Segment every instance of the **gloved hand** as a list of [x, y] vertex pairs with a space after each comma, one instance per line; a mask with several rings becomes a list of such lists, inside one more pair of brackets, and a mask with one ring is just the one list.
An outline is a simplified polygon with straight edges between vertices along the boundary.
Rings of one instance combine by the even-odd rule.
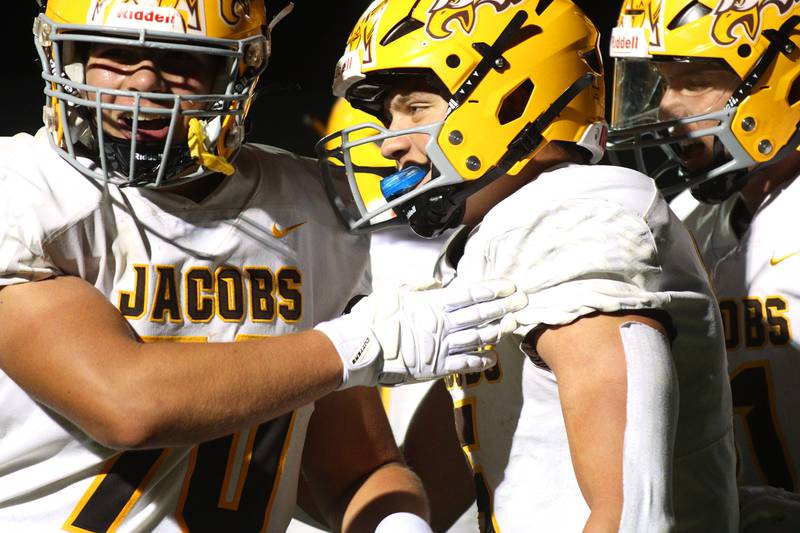
[[461, 286], [421, 290], [401, 286], [398, 290], [377, 292], [361, 300], [348, 315], [315, 326], [330, 338], [342, 360], [344, 369], [341, 389], [359, 385], [373, 386], [377, 384], [392, 385], [435, 379], [454, 373], [468, 373], [482, 371], [496, 364], [496, 354], [489, 348], [518, 326], [512, 314], [527, 304], [527, 295], [517, 291], [513, 283], [503, 280], [492, 280]]

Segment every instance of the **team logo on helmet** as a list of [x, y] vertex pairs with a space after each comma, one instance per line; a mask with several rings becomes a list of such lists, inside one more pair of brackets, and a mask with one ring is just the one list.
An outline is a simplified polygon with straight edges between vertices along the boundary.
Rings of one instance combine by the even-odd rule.
[[235, 27], [240, 22], [243, 17], [249, 17], [251, 10], [251, 4], [250, 0], [220, 0], [220, 13], [223, 20], [230, 26]]
[[779, 12], [781, 17], [785, 16], [800, 0], [721, 0], [713, 12], [714, 20], [711, 31], [711, 37], [718, 44], [722, 46], [731, 46], [746, 38], [751, 42], [755, 42], [761, 34], [762, 14], [770, 6], [774, 6]]
[[374, 51], [375, 45], [376, 29], [384, 12], [389, 0], [375, 0], [358, 22], [356, 26], [350, 35], [346, 45], [346, 50], [348, 54], [356, 53], [360, 50], [362, 51], [361, 64], [366, 65], [373, 63], [374, 59]]
[[478, 7], [484, 4], [492, 5], [496, 13], [500, 13], [512, 6], [520, 3], [524, 0], [436, 0], [428, 12], [429, 17], [426, 26], [426, 33], [436, 39], [445, 39], [449, 37], [460, 28], [466, 35], [471, 33], [476, 21]]
[[656, 50], [663, 49], [663, 4], [661, 0], [653, 1], [648, 4], [647, 13], [648, 22], [650, 27], [650, 32], [649, 44], [651, 49]]

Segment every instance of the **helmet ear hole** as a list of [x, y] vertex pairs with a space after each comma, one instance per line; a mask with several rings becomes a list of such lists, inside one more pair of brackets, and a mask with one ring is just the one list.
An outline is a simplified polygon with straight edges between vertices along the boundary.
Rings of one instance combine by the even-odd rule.
[[534, 89], [534, 85], [531, 80], [527, 79], [510, 93], [506, 97], [500, 106], [498, 113], [498, 120], [502, 126], [517, 119], [523, 115], [532, 95]]

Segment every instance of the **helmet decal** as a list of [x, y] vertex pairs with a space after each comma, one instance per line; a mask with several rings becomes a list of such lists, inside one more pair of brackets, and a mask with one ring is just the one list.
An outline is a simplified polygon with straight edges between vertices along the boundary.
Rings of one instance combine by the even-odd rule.
[[493, 6], [496, 13], [501, 13], [514, 5], [518, 4], [523, 0], [436, 0], [428, 12], [429, 17], [426, 24], [426, 33], [434, 39], [445, 39], [451, 36], [458, 27], [467, 35], [471, 34], [476, 21], [478, 7], [484, 4], [489, 4]]
[[[220, 0], [220, 14], [223, 20], [232, 27], [235, 27], [240, 21], [242, 17], [250, 17], [251, 5], [250, 0]], [[198, 0], [194, 0], [195, 4]]]
[[368, 13], [359, 20], [358, 25], [354, 28], [346, 45], [346, 50], [353, 54], [357, 54], [359, 50], [363, 51], [361, 59], [361, 65], [366, 66], [371, 65], [374, 61], [374, 51], [376, 47], [376, 41], [377, 35], [375, 31], [388, 4], [388, 0], [375, 0], [372, 5], [368, 8]]
[[663, 13], [664, 15], [663, 4], [660, 0], [656, 2], [651, 2], [648, 6], [648, 20], [650, 28], [650, 35], [649, 44], [651, 49], [663, 49]]
[[779, 11], [781, 17], [786, 16], [794, 5], [799, 4], [800, 0], [721, 0], [712, 13], [714, 19], [711, 31], [711, 37], [719, 46], [734, 46], [745, 38], [751, 42], [755, 42], [760, 36], [763, 11], [772, 5]]
[[[628, 21], [621, 26], [641, 28], [647, 36], [647, 49], [654, 51], [663, 51], [664, 47], [664, 15], [663, 0], [652, 0], [648, 2], [644, 0], [626, 0], [621, 10], [622, 20]], [[613, 41], [612, 46], [618, 44]], [[644, 47], [644, 43], [640, 43], [640, 46]]]

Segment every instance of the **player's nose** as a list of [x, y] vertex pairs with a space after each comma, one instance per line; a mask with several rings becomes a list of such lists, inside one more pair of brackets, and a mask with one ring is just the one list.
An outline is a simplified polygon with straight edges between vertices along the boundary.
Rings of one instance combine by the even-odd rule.
[[381, 144], [381, 155], [389, 160], [400, 161], [410, 152], [412, 145], [408, 136], [403, 135], [385, 139]]
[[128, 69], [129, 73], [126, 80], [125, 89], [137, 92], [148, 92], [157, 93], [166, 92], [166, 82], [155, 61], [147, 58], [144, 58]]

